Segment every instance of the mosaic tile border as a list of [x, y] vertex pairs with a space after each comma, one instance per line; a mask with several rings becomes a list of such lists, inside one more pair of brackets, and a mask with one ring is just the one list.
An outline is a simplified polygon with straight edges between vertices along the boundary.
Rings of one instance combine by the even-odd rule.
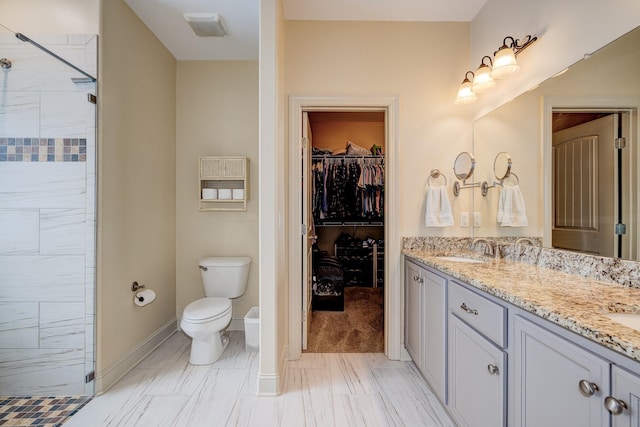
[[86, 162], [87, 142], [87, 138], [0, 138], [0, 162]]
[[61, 426], [66, 419], [76, 413], [92, 399], [92, 396], [73, 396], [69, 397], [0, 397], [0, 426], [31, 426], [48, 427]]

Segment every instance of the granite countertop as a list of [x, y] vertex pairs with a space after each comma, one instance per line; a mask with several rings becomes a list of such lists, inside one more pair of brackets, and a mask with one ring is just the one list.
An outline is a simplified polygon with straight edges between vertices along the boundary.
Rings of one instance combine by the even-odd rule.
[[[608, 348], [640, 362], [640, 331], [621, 325], [603, 315], [614, 312], [623, 312], [640, 313], [640, 289], [596, 280], [537, 266], [510, 260], [487, 258], [473, 251], [430, 251], [405, 249], [401, 252], [408, 257], [435, 268], [461, 281], [574, 332]], [[438, 256], [453, 256], [488, 260], [482, 263], [466, 263], [439, 259]]]

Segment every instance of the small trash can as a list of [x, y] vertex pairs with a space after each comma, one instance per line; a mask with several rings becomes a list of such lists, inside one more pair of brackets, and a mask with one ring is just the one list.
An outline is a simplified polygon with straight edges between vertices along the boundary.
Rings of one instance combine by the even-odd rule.
[[245, 332], [245, 339], [246, 351], [255, 352], [259, 350], [259, 307], [252, 307], [247, 313], [244, 318]]

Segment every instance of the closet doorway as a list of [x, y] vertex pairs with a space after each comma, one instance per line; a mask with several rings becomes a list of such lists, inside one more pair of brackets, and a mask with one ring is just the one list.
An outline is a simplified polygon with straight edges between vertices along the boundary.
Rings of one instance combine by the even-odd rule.
[[[348, 98], [332, 98], [292, 97], [290, 101], [289, 120], [289, 206], [288, 220], [289, 228], [289, 257], [288, 268], [290, 280], [288, 286], [289, 306], [288, 359], [297, 359], [301, 356], [308, 326], [313, 322], [313, 296], [312, 292], [313, 254], [310, 249], [320, 227], [313, 227], [312, 187], [311, 176], [313, 139], [318, 135], [304, 137], [311, 126], [303, 120], [309, 117], [308, 113], [332, 113], [379, 113], [384, 119], [384, 174], [383, 217], [378, 226], [383, 238], [371, 240], [383, 240], [384, 252], [381, 269], [384, 319], [384, 353], [390, 360], [406, 359], [406, 352], [402, 351], [402, 316], [401, 257], [398, 202], [398, 101], [398, 97]], [[335, 242], [342, 232], [338, 232], [334, 238], [321, 235], [316, 241], [320, 250], [336, 253]], [[350, 223], [330, 226], [337, 229], [344, 226], [349, 236], [359, 238], [358, 232], [364, 225], [354, 225]], [[369, 150], [373, 144], [367, 145], [363, 142], [363, 148]], [[330, 242], [324, 249], [322, 241]]]
[[302, 270], [307, 272], [303, 293], [306, 304], [303, 334], [303, 352], [365, 352], [382, 353], [384, 349], [384, 269], [385, 262], [384, 227], [385, 164], [386, 132], [384, 111], [303, 111], [303, 137], [306, 143], [303, 157], [310, 161], [304, 161], [303, 182], [307, 182], [303, 189], [303, 215], [308, 221], [310, 232], [306, 244], [307, 255]]

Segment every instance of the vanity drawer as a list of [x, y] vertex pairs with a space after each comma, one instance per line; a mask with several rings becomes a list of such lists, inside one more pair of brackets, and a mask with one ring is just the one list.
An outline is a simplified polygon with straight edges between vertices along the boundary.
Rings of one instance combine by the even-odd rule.
[[505, 342], [506, 308], [499, 305], [464, 287], [451, 281], [448, 290], [449, 311], [490, 339], [496, 344], [503, 348], [505, 347]]

